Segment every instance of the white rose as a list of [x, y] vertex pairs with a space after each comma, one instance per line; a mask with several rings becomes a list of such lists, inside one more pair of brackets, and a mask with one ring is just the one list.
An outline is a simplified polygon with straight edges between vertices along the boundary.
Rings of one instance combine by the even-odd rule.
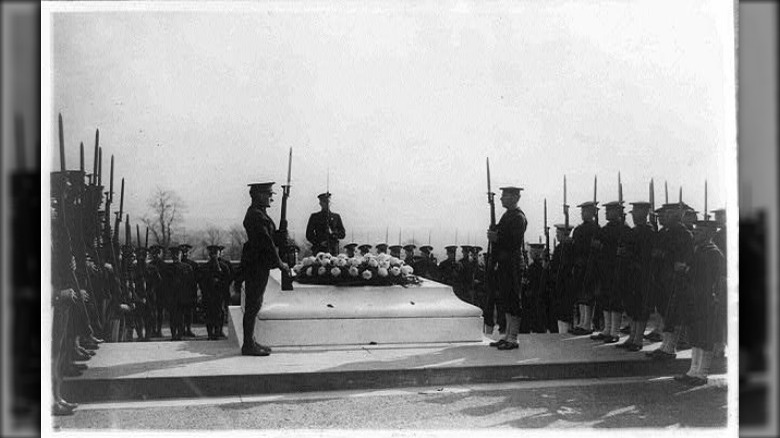
[[306, 271], [306, 275], [309, 276], [313, 276], [314, 270], [313, 272], [313, 267], [308, 267], [308, 269]]
[[323, 259], [325, 257], [326, 253], [322, 252], [319, 252], [316, 256], [317, 259]]
[[407, 265], [405, 265], [401, 267], [401, 269], [404, 274], [405, 275], [409, 275], [413, 273], [414, 271], [412, 267]]
[[319, 263], [322, 266], [327, 267], [331, 265], [331, 260], [328, 258], [324, 258], [320, 260]]
[[385, 268], [380, 267], [377, 272], [378, 276], [383, 277], [387, 277], [388, 275], [388, 270]]
[[393, 267], [390, 269], [390, 273], [394, 276], [396, 276], [400, 275], [401, 271], [401, 269], [400, 268], [396, 266], [397, 267]]
[[364, 272], [363, 270], [362, 277], [367, 280], [368, 280], [372, 278], [372, 272], [369, 270], [365, 270]]
[[355, 267], [360, 265], [362, 263], [364, 259], [362, 257], [358, 258], [357, 257], [349, 260], [351, 266]]
[[390, 268], [390, 262], [388, 261], [380, 261], [379, 263], [379, 267], [380, 269], [384, 269], [386, 270]]
[[350, 267], [348, 272], [350, 276], [355, 277], [359, 275], [359, 270], [356, 268], [358, 267], [352, 266], [354, 267]]
[[311, 266], [313, 263], [314, 259], [309, 257], [307, 257], [302, 260], [302, 265], [305, 267]]
[[332, 276], [337, 277], [341, 274], [341, 270], [337, 267], [335, 267], [331, 269], [330, 272]]
[[322, 276], [326, 274], [327, 270], [328, 269], [324, 266], [320, 266], [318, 270], [318, 275]]
[[342, 253], [338, 254], [337, 258], [342, 259], [346, 259], [348, 258], [346, 254], [345, 253]]
[[294, 271], [296, 272], [300, 272], [302, 270], [303, 266], [302, 264], [296, 264], [293, 268]]
[[402, 260], [399, 259], [395, 257], [391, 257], [390, 260], [391, 265], [395, 266], [399, 266], [402, 264]]
[[384, 253], [377, 255], [377, 259], [380, 261], [385, 261], [389, 259], [390, 257], [388, 254]]
[[341, 258], [343, 259], [339, 259], [338, 264], [339, 267], [344, 267], [348, 266], [348, 260], [345, 258]]
[[369, 266], [374, 268], [378, 267], [379, 263], [376, 259], [370, 259], [368, 263]]

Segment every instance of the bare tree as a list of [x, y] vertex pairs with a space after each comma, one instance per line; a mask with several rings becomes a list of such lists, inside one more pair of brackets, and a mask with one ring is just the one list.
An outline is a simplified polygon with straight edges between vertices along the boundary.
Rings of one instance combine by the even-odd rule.
[[181, 221], [186, 210], [185, 205], [179, 196], [174, 191], [157, 187], [155, 193], [148, 201], [148, 205], [150, 212], [142, 218], [143, 221], [149, 229], [156, 243], [166, 248], [170, 245], [172, 238], [172, 232], [173, 226]]
[[228, 230], [229, 240], [229, 245], [227, 245], [223, 254], [233, 260], [240, 260], [243, 247], [244, 244], [248, 239], [245, 229], [240, 225], [234, 225]]

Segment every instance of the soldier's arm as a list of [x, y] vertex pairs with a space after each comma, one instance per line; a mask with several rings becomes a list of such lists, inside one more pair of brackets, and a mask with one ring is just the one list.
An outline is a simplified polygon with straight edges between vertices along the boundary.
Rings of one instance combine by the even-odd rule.
[[346, 235], [344, 226], [341, 218], [339, 214], [334, 214], [334, 233], [337, 239], [344, 239]]
[[282, 267], [284, 263], [279, 256], [278, 249], [275, 244], [273, 238], [265, 227], [260, 227], [260, 231], [259, 238], [261, 246], [266, 251], [268, 256], [268, 260], [273, 261], [274, 267], [278, 268]]
[[317, 244], [321, 243], [317, 241], [315, 222], [315, 216], [316, 215], [312, 214], [309, 219], [307, 224], [306, 233], [306, 240], [314, 244]]

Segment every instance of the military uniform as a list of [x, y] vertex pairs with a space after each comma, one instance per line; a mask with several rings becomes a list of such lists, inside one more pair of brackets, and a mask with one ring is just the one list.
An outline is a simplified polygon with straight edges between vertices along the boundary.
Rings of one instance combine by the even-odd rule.
[[216, 340], [220, 338], [220, 334], [224, 317], [224, 303], [229, 299], [230, 267], [217, 257], [221, 246], [212, 245], [208, 247], [210, 254], [209, 260], [205, 264], [200, 267], [198, 274], [198, 282], [202, 293], [206, 319], [206, 326], [209, 340]]
[[165, 289], [164, 277], [166, 274], [166, 268], [165, 263], [160, 255], [162, 251], [162, 247], [158, 245], [154, 245], [149, 249], [152, 255], [152, 259], [148, 264], [146, 271], [148, 295], [151, 305], [152, 319], [154, 320], [152, 336], [157, 337], [162, 337], [162, 325], [165, 311], [170, 308], [171, 295], [169, 290]]
[[458, 263], [455, 259], [455, 252], [458, 246], [452, 245], [444, 247], [447, 252], [448, 258], [444, 260], [438, 265], [439, 279], [440, 282], [449, 286], [453, 287], [453, 292], [459, 280], [458, 273]]
[[358, 250], [359, 250], [361, 256], [363, 256], [367, 255], [370, 251], [372, 247], [371, 245], [367, 244], [363, 244], [358, 246]]
[[473, 264], [471, 261], [471, 246], [467, 245], [461, 245], [462, 257], [458, 262], [457, 272], [458, 272], [457, 288], [455, 288], [456, 295], [462, 300], [473, 305], [475, 301], [473, 286], [474, 276], [474, 269]]
[[175, 246], [170, 248], [171, 253], [173, 260], [171, 264], [167, 266], [167, 288], [171, 294], [171, 300], [169, 309], [172, 340], [182, 340], [185, 334], [185, 311], [190, 308], [189, 304], [191, 301], [191, 292], [196, 285], [195, 280], [195, 274], [191, 266], [178, 259], [177, 257], [181, 250]]
[[[185, 328], [184, 336], [195, 337], [195, 335], [192, 331], [192, 325], [198, 302], [198, 287], [196, 277], [189, 283], [193, 286], [183, 298], [182, 303], [182, 311], [184, 320]], [[190, 244], [181, 244], [182, 254], [182, 262], [190, 266], [194, 275], [199, 271], [199, 264], [188, 258], [188, 254], [192, 247]]]
[[425, 245], [420, 247], [422, 255], [416, 263], [415, 268], [415, 274], [421, 277], [437, 281], [439, 281], [438, 268], [436, 261], [431, 252], [434, 248], [429, 245]]
[[390, 256], [400, 259], [401, 259], [401, 252], [402, 246], [400, 245], [392, 245], [388, 247], [390, 251]]
[[[309, 219], [306, 230], [306, 238], [312, 245], [312, 251], [315, 255], [320, 252], [326, 252], [336, 256], [339, 252], [339, 244], [338, 240], [345, 238], [346, 233], [340, 215], [332, 212], [324, 209], [312, 214]], [[330, 197], [330, 193], [325, 193], [318, 196], [321, 202], [329, 202]]]
[[520, 329], [520, 333], [546, 333], [547, 327], [547, 311], [546, 300], [549, 294], [548, 268], [544, 268], [541, 258], [541, 253], [544, 248], [544, 244], [530, 244], [533, 255], [527, 269], [528, 286], [523, 289], [523, 294], [521, 298], [522, 315]]
[[[576, 289], [577, 302], [579, 309], [579, 321], [571, 332], [577, 335], [591, 334], [592, 330], [592, 307], [595, 301], [596, 271], [596, 262], [595, 251], [593, 247], [593, 241], [597, 236], [600, 230], [599, 225], [595, 221], [585, 221], [573, 230], [572, 245], [573, 258], [572, 283]], [[584, 210], [593, 209], [598, 214], [598, 202], [586, 202], [577, 206]]]
[[555, 248], [553, 253], [550, 265], [550, 277], [553, 282], [550, 310], [552, 315], [558, 322], [558, 333], [566, 333], [570, 328], [573, 320], [574, 308], [576, 300], [572, 283], [573, 253], [573, 241], [568, 237], [572, 227], [566, 228], [565, 224], [557, 224], [555, 226], [559, 233], [564, 233], [565, 238], [558, 243]]
[[245, 294], [245, 305], [243, 321], [244, 341], [242, 347], [242, 355], [265, 356], [270, 355], [271, 348], [255, 343], [254, 330], [258, 313], [262, 305], [264, 292], [267, 285], [270, 269], [282, 268], [286, 266], [280, 258], [273, 240], [276, 231], [276, 227], [272, 219], [266, 214], [266, 209], [270, 204], [270, 198], [273, 193], [272, 188], [273, 183], [263, 183], [259, 184], [250, 184], [250, 194], [252, 198], [252, 204], [247, 210], [243, 223], [248, 240], [243, 247], [241, 261], [241, 267], [243, 278], [246, 283]]

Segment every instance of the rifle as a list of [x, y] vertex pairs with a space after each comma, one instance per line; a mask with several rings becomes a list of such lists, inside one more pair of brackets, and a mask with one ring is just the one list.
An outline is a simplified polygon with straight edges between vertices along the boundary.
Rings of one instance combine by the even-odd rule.
[[569, 226], [569, 206], [567, 203], [567, 182], [565, 174], [564, 176], [564, 182], [563, 186], [564, 190], [563, 201], [563, 209], [565, 220], [565, 227], [568, 232]]
[[549, 262], [550, 254], [550, 237], [549, 233], [550, 227], [548, 226], [547, 215], [547, 201], [545, 197], [544, 202], [544, 223], [545, 245], [545, 257]]
[[709, 220], [710, 218], [709, 212], [708, 209], [708, 186], [706, 178], [705, 180], [705, 188], [704, 209], [704, 220]]
[[[277, 234], [277, 238], [279, 245], [280, 258], [285, 262], [292, 267], [296, 262], [290, 258], [291, 254], [289, 242], [289, 237], [287, 215], [287, 202], [290, 195], [291, 181], [292, 148], [290, 147], [288, 159], [288, 169], [286, 185], [282, 185], [283, 193], [282, 199], [280, 225]], [[282, 283], [281, 287], [283, 291], [288, 291], [293, 290], [292, 279], [288, 271], [282, 270]]]
[[[495, 263], [493, 255], [493, 247], [492, 242], [488, 241], [487, 250], [485, 254], [485, 284], [488, 294], [492, 294], [495, 289], [492, 274], [495, 269]], [[490, 173], [489, 158], [486, 158], [487, 178], [487, 192], [490, 215], [490, 220], [489, 231], [494, 231], [496, 227], [496, 219], [494, 197], [495, 193], [491, 189], [491, 178]], [[457, 242], [457, 228], [456, 230], [456, 244]]]
[[[597, 201], [597, 175], [594, 175], [593, 199], [593, 202], [596, 203]], [[595, 222], [598, 226], [599, 222], [599, 217], [598, 210], [596, 210]]]
[[650, 222], [654, 230], [658, 232], [657, 216], [655, 212], [655, 206], [654, 185], [654, 181], [655, 180], [651, 179], [649, 187], [649, 193], [650, 211], [649, 216]]

